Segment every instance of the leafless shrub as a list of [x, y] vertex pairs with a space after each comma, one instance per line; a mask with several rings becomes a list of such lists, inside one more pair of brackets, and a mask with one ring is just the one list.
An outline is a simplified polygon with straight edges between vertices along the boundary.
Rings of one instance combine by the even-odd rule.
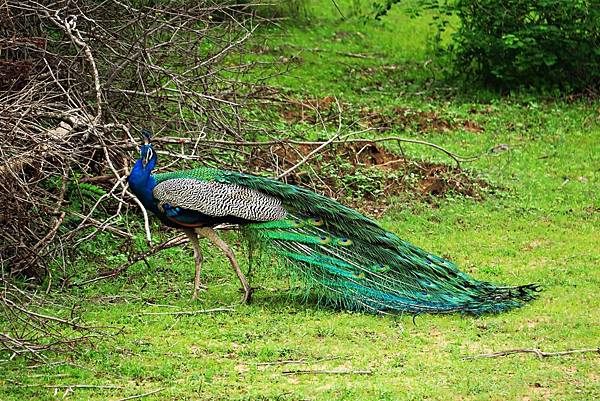
[[[243, 51], [245, 43], [261, 20], [253, 15], [254, 5], [195, 0], [153, 1], [110, 0], [99, 2], [83, 0], [34, 1], [30, 0], [2, 0], [0, 4], [0, 211], [0, 262], [1, 269], [0, 315], [9, 322], [7, 331], [0, 336], [0, 343], [15, 353], [37, 349], [34, 336], [10, 336], [20, 327], [41, 328], [41, 321], [59, 323], [27, 308], [36, 297], [11, 284], [13, 277], [46, 278], [50, 289], [54, 270], [60, 270], [74, 247], [105, 230], [129, 240], [133, 235], [116, 221], [132, 200], [127, 190], [125, 181], [140, 127], [198, 138], [216, 137], [240, 140], [249, 127], [240, 116], [240, 108], [251, 99], [255, 90], [238, 78], [253, 65], [236, 56]], [[198, 148], [197, 143], [184, 152], [193, 158]], [[75, 205], [74, 199], [85, 198], [86, 190], [94, 195]]]
[[[0, 313], [6, 320], [3, 329], [0, 333], [0, 345], [7, 351], [9, 359], [21, 356], [42, 362], [47, 362], [45, 351], [64, 352], [73, 351], [78, 343], [84, 340], [90, 340], [106, 333], [108, 328], [99, 328], [87, 326], [79, 322], [74, 309], [66, 309], [64, 305], [55, 304], [50, 302], [47, 297], [43, 297], [12, 284], [3, 280], [2, 296], [0, 300]], [[65, 316], [61, 317], [43, 312], [49, 307], [64, 312]]]

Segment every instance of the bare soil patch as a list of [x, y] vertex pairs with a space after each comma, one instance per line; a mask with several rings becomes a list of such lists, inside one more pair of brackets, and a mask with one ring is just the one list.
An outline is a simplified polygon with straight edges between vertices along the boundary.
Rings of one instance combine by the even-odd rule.
[[[451, 193], [481, 200], [491, 187], [487, 182], [468, 171], [445, 164], [412, 160], [389, 150], [377, 143], [342, 143], [330, 145], [299, 169], [286, 177], [288, 183], [307, 187], [363, 210], [368, 210], [376, 215], [381, 214], [394, 197], [407, 193], [435, 205], [438, 198], [446, 196]], [[270, 167], [275, 159], [280, 171], [284, 171], [300, 161], [315, 149], [316, 145], [299, 145], [292, 147], [283, 144], [265, 148], [256, 148], [249, 162], [249, 169], [258, 172]]]

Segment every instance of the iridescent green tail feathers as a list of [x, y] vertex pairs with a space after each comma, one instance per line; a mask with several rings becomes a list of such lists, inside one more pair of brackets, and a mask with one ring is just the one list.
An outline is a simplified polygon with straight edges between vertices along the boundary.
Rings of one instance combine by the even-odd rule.
[[250, 239], [258, 242], [271, 254], [278, 256], [293, 273], [298, 276], [324, 299], [347, 309], [377, 312], [436, 313], [463, 312], [475, 314], [503, 311], [520, 306], [534, 297], [539, 288], [533, 284], [515, 287], [501, 287], [477, 280], [459, 271], [453, 263], [424, 251], [400, 239], [392, 233], [384, 231], [385, 239], [380, 245], [356, 236], [352, 238], [333, 235], [322, 218], [291, 216], [284, 220], [251, 224], [247, 228]]

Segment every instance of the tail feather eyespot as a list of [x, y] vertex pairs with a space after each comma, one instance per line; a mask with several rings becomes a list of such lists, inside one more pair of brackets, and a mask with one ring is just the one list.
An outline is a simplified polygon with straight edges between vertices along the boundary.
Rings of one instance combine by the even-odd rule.
[[360, 271], [355, 271], [354, 273], [353, 271], [353, 276], [358, 279], [364, 279], [366, 276], [364, 272]]
[[319, 242], [322, 244], [327, 244], [331, 242], [331, 237], [323, 235], [319, 237]]
[[317, 217], [311, 217], [313, 218], [309, 218], [307, 221], [310, 225], [317, 226], [321, 226], [325, 223], [324, 222], [321, 218]]
[[351, 240], [347, 238], [338, 238], [336, 244], [342, 246], [348, 246], [353, 244], [352, 240]]
[[371, 269], [376, 272], [380, 273], [384, 273], [389, 271], [392, 268], [388, 265], [386, 265], [382, 263], [378, 263], [374, 265], [373, 265]]

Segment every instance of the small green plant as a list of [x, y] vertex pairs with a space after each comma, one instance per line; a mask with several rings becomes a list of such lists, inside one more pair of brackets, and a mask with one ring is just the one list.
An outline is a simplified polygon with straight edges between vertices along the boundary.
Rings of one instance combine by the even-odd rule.
[[106, 195], [106, 191], [98, 186], [92, 184], [80, 182], [73, 186], [78, 188], [81, 195], [94, 199]]

